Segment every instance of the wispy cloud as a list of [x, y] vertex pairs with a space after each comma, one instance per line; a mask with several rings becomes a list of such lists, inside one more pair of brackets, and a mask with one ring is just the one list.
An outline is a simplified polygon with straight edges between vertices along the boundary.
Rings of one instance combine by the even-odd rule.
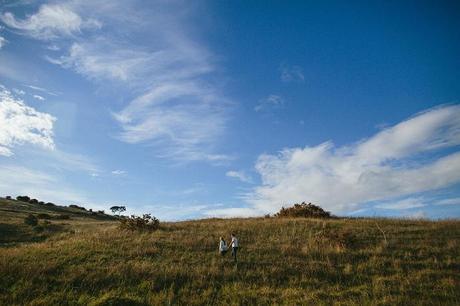
[[260, 100], [258, 104], [254, 109], [256, 112], [274, 110], [274, 109], [278, 109], [284, 106], [285, 102], [284, 98], [278, 95], [277, 95], [272, 94], [265, 98]]
[[74, 12], [64, 4], [43, 4], [35, 14], [29, 15], [24, 19], [21, 20], [16, 18], [12, 13], [8, 12], [0, 15], [0, 20], [4, 22], [8, 27], [17, 31], [18, 33], [30, 36], [37, 39], [46, 40], [50, 40], [66, 36], [68, 37], [79, 33], [86, 28], [96, 28], [102, 26], [97, 21], [90, 19], [82, 20], [79, 15]]
[[284, 82], [304, 82], [305, 78], [303, 73], [303, 69], [299, 66], [293, 65], [288, 65], [284, 63], [280, 65], [280, 79]]
[[33, 95], [34, 98], [38, 100], [43, 101], [45, 100], [45, 98], [39, 95]]
[[58, 93], [54, 92], [44, 88], [32, 85], [22, 85], [25, 87], [38, 91], [45, 93], [49, 95], [56, 96], [58, 96]]
[[53, 132], [53, 124], [56, 119], [51, 115], [37, 111], [33, 108], [28, 106], [20, 99], [14, 97], [11, 92], [0, 84], [0, 155], [9, 156], [13, 155], [12, 148], [17, 145], [28, 143], [37, 145], [49, 149], [54, 149]]
[[425, 204], [423, 198], [408, 198], [403, 200], [395, 201], [390, 201], [376, 205], [375, 207], [380, 209], [399, 210], [403, 210], [422, 207], [427, 206], [426, 202]]
[[434, 203], [436, 205], [460, 205], [460, 198], [449, 198], [445, 199], [439, 200]]
[[252, 183], [252, 178], [243, 171], [230, 171], [226, 172], [226, 174], [227, 177], [235, 178], [243, 182], [248, 183]]
[[[256, 169], [261, 176], [262, 184], [246, 195], [246, 200], [251, 210], [260, 214], [275, 212], [284, 204], [305, 201], [310, 201], [336, 213], [345, 213], [358, 209], [361, 204], [376, 201], [386, 201], [390, 199], [448, 187], [460, 181], [460, 151], [441, 155], [436, 159], [431, 158], [423, 162], [413, 163], [413, 157], [442, 149], [454, 147], [460, 144], [460, 105], [452, 105], [426, 111], [396, 125], [385, 129], [373, 136], [350, 145], [337, 148], [330, 142], [311, 147], [285, 149], [276, 155], [262, 154], [257, 160]], [[397, 209], [406, 209], [426, 205], [412, 199], [391, 204], [382, 204], [380, 208]]]
[[[51, 152], [47, 152], [47, 157], [51, 162], [50, 167], [59, 170], [65, 170], [75, 172], [83, 172], [95, 174], [98, 174], [103, 171], [100, 168], [93, 160], [93, 159], [85, 155], [77, 153], [63, 151], [57, 148]], [[35, 154], [39, 154], [37, 151]]]
[[[187, 5], [170, 2], [159, 2], [151, 9], [138, 10], [136, 3], [119, 2], [108, 4], [97, 1], [85, 3], [70, 1], [52, 5], [42, 5], [37, 12], [21, 20], [9, 12], [3, 14], [0, 19], [12, 29], [34, 38], [42, 40], [56, 40], [60, 38], [70, 40], [70, 47], [63, 49], [63, 55], [56, 57], [56, 55], [47, 56], [48, 61], [74, 71], [99, 84], [109, 81], [113, 82], [129, 91], [125, 106], [113, 112], [113, 117], [119, 125], [121, 129], [117, 137], [121, 141], [134, 144], [143, 143], [155, 146], [155, 155], [180, 160], [204, 160], [218, 162], [232, 158], [224, 154], [216, 153], [216, 146], [226, 129], [231, 102], [227, 99], [218, 84], [215, 56], [191, 32], [196, 32], [189, 21], [195, 16], [192, 8]], [[146, 31], [150, 34], [145, 44], [133, 44], [129, 37]], [[80, 35], [83, 30], [91, 31], [91, 35]], [[101, 23], [108, 26], [101, 28]]]
[[112, 174], [117, 175], [122, 175], [126, 173], [126, 171], [122, 170], [117, 170], [119, 169], [111, 171]]
[[35, 170], [20, 166], [6, 165], [0, 165], [0, 173], [3, 173], [0, 177], [0, 193], [6, 195], [27, 195], [44, 201], [48, 201], [60, 204], [67, 204], [71, 203], [82, 204], [86, 204], [91, 203], [86, 195], [71, 188], [63, 183], [63, 179], [55, 176], [51, 174]]
[[8, 41], [2, 36], [0, 36], [0, 49], [1, 49], [6, 45]]

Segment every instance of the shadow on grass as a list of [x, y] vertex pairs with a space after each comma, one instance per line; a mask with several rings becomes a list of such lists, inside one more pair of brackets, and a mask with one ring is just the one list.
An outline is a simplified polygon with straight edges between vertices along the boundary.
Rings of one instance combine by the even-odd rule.
[[38, 235], [31, 230], [28, 226], [20, 224], [10, 224], [0, 223], [0, 246], [7, 244], [9, 245], [11, 244], [25, 242], [37, 242], [42, 241], [46, 238], [41, 235]]

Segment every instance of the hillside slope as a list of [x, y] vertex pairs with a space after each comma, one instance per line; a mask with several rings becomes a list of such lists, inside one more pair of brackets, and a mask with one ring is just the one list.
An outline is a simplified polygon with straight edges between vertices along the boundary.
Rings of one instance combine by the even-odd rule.
[[[34, 242], [41, 241], [53, 235], [60, 233], [77, 229], [80, 227], [88, 227], [91, 223], [93, 226], [102, 222], [114, 221], [115, 217], [101, 213], [93, 212], [81, 209], [51, 204], [36, 204], [20, 201], [0, 198], [0, 246], [8, 244], [15, 244], [23, 242]], [[37, 227], [32, 227], [24, 223], [24, 219], [31, 214], [39, 218], [39, 223]]]
[[[437, 304], [460, 305], [460, 221], [425, 221], [378, 219], [336, 219], [332, 220], [260, 218], [254, 219], [204, 220], [163, 224], [161, 230], [151, 233], [121, 232], [113, 222], [96, 222], [97, 226], [86, 227], [76, 224], [81, 230], [65, 231], [42, 242], [0, 247], [0, 305], [157, 305], [161, 304], [202, 305], [326, 304], [384, 304], [388, 305]], [[233, 265], [230, 254], [223, 258], [216, 252], [219, 236], [228, 237], [231, 231], [237, 232], [241, 245], [238, 265]]]

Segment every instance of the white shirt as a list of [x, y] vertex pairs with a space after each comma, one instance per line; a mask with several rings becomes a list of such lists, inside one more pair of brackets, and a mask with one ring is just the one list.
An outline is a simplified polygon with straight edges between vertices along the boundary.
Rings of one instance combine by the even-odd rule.
[[219, 244], [219, 251], [225, 251], [227, 250], [227, 246], [225, 242], [222, 240], [221, 240]]
[[238, 243], [238, 239], [236, 237], [232, 237], [231, 244], [229, 244], [233, 247], [237, 247], [239, 246]]

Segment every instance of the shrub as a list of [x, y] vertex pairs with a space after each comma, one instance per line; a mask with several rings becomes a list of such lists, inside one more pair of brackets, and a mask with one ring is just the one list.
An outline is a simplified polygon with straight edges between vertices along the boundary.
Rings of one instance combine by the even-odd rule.
[[101, 214], [105, 214], [105, 211], [104, 210], [100, 210], [96, 213]]
[[16, 200], [17, 199], [19, 201], [25, 202], [29, 202], [30, 200], [31, 199], [27, 196], [17, 196]]
[[160, 221], [155, 217], [153, 217], [149, 214], [144, 214], [142, 217], [133, 215], [131, 215], [131, 217], [124, 218], [119, 220], [120, 221], [120, 225], [119, 225], [121, 229], [135, 231], [135, 230], [140, 231], [153, 231], [159, 229], [160, 225]]
[[49, 206], [56, 206], [54, 203], [48, 202], [44, 205]]
[[45, 202], [41, 201], [39, 201], [38, 204], [41, 205], [45, 205]]
[[30, 199], [29, 202], [31, 204], [37, 204], [40, 202], [36, 199]]
[[11, 196], [6, 196], [5, 199], [10, 200], [12, 199]]
[[76, 205], [72, 204], [74, 205], [69, 205], [69, 208], [73, 208], [83, 210], [87, 211], [85, 210], [87, 209], [81, 206]]
[[30, 214], [25, 218], [24, 219], [24, 223], [31, 226], [36, 226], [38, 224], [38, 220], [37, 217], [32, 214]]
[[320, 207], [311, 203], [302, 202], [301, 204], [294, 204], [294, 206], [287, 208], [282, 207], [280, 211], [274, 216], [278, 217], [294, 217], [317, 218], [330, 218], [332, 217], [330, 212], [324, 210]]

